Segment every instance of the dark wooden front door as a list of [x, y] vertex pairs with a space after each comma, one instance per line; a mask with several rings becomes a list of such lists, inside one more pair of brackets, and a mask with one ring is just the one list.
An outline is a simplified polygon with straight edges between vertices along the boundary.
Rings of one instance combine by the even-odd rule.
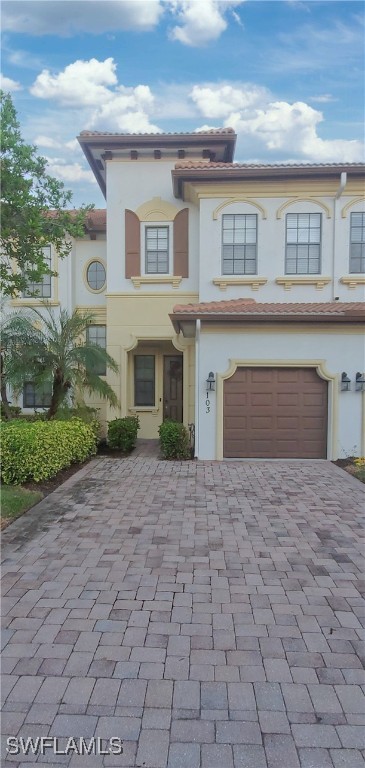
[[182, 355], [164, 356], [164, 414], [163, 416], [164, 420], [168, 419], [172, 419], [179, 422], [183, 421], [183, 359]]

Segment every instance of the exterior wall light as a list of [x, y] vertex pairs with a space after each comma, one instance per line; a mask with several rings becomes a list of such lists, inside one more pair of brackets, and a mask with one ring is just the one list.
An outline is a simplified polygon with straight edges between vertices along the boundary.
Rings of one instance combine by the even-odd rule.
[[214, 391], [215, 389], [215, 380], [214, 373], [211, 371], [208, 376], [207, 381], [206, 379], [207, 391]]
[[359, 372], [356, 373], [355, 382], [355, 387], [357, 391], [365, 391], [365, 379], [364, 375]]
[[348, 376], [346, 372], [342, 372], [341, 379], [341, 391], [348, 391], [352, 388], [350, 386], [351, 384], [351, 380]]

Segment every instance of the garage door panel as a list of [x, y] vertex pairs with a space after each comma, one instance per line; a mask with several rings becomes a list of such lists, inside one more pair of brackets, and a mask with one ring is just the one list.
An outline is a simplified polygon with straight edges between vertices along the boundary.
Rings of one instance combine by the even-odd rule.
[[322, 393], [309, 393], [303, 392], [303, 405], [306, 406], [318, 407], [321, 411], [323, 406], [324, 401]]
[[318, 376], [315, 369], [297, 368], [274, 368], [240, 369], [224, 383], [224, 456], [230, 457], [287, 458], [325, 458], [327, 441], [327, 383]]
[[321, 433], [325, 425], [325, 420], [321, 412], [318, 416], [314, 415], [315, 416], [306, 416], [302, 417], [302, 426], [304, 430], [317, 431]]
[[248, 379], [249, 374], [248, 369], [237, 369], [236, 374], [235, 372], [234, 377], [231, 377], [227, 382], [231, 386], [236, 384], [237, 383], [241, 384], [242, 383], [246, 383]]
[[272, 379], [269, 369], [262, 368], [262, 369], [259, 368], [255, 369], [251, 369], [251, 374], [248, 376], [253, 384], [267, 384], [271, 385]]
[[250, 404], [253, 406], [258, 406], [263, 407], [268, 406], [272, 406], [273, 402], [273, 394], [269, 392], [263, 393], [255, 392], [250, 394]]
[[262, 415], [258, 416], [252, 415], [250, 418], [250, 429], [261, 430], [272, 430], [274, 427], [275, 420], [273, 416], [268, 413], [267, 415]]
[[278, 392], [276, 400], [278, 406], [292, 406], [298, 409], [299, 403], [299, 394], [296, 392], [289, 392], [283, 391], [285, 392]]
[[247, 417], [241, 416], [237, 417], [227, 417], [226, 422], [226, 427], [234, 433], [235, 430], [242, 430], [247, 428]]
[[276, 426], [278, 430], [294, 430], [299, 429], [299, 417], [293, 413], [293, 416], [277, 416], [276, 422]]
[[295, 369], [277, 369], [275, 379], [276, 377], [277, 382], [282, 383], [286, 383], [296, 385], [298, 382], [298, 371]]
[[236, 393], [229, 393], [226, 398], [226, 405], [229, 409], [231, 407], [235, 408], [238, 406], [244, 406], [248, 405], [247, 398], [249, 397], [244, 392], [241, 396], [238, 392]]

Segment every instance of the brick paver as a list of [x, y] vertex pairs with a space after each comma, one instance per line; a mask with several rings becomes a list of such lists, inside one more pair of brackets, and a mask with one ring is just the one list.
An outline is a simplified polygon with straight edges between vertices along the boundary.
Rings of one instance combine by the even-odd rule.
[[156, 444], [141, 444], [129, 459], [96, 459], [3, 533], [3, 731], [6, 737], [56, 737], [60, 748], [70, 737], [101, 738], [104, 751], [111, 737], [123, 738], [124, 754], [83, 755], [21, 755], [4, 758], [3, 766], [24, 766], [32, 762], [55, 766], [177, 768], [364, 768], [364, 739], [365, 710], [362, 631], [364, 625], [363, 566], [360, 526], [364, 499], [364, 486], [328, 462], [165, 462], [158, 459]]

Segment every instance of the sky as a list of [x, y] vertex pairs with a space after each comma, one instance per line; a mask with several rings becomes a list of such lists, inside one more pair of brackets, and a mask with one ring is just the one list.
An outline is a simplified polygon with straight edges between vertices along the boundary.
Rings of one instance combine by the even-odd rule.
[[235, 162], [294, 163], [364, 162], [364, 3], [360, 0], [124, 0], [2, 0], [2, 89], [12, 95], [24, 140], [36, 146], [39, 154], [48, 159], [49, 172], [73, 191], [73, 206], [91, 203], [104, 208], [105, 201], [75, 137], [84, 129], [128, 133], [151, 132], [183, 132], [230, 126], [238, 133]]

